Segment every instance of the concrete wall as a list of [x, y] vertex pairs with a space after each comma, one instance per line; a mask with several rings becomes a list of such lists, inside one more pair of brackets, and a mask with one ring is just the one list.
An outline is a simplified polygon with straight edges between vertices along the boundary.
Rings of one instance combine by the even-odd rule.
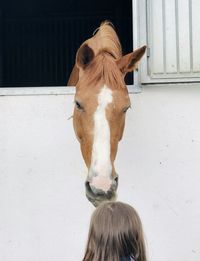
[[[84, 251], [90, 217], [93, 207], [84, 196], [84, 183], [86, 171], [72, 127], [72, 120], [66, 120], [72, 115], [73, 96], [67, 95], [50, 96], [10, 96], [0, 98], [0, 261], [76, 261], [81, 260]], [[200, 261], [200, 191], [199, 187], [200, 181], [200, 88], [193, 86], [179, 86], [173, 87], [167, 86], [145, 87], [141, 94], [131, 95], [133, 109], [128, 112], [124, 137], [119, 147], [116, 168], [120, 176], [118, 194], [118, 199], [131, 204], [136, 208], [140, 215], [143, 223], [148, 246], [149, 260], [154, 261]]]

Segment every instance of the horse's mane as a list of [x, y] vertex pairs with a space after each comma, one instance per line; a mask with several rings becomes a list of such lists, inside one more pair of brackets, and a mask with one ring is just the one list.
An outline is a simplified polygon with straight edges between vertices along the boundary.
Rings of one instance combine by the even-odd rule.
[[122, 75], [119, 70], [115, 60], [112, 55], [108, 52], [104, 50], [101, 50], [97, 55], [92, 62], [85, 70], [85, 72], [80, 82], [83, 87], [86, 86], [91, 86], [91, 85], [95, 86], [98, 84], [105, 84], [111, 88], [113, 89], [120, 88], [124, 88], [125, 84]]
[[[119, 39], [111, 23], [105, 20], [95, 32], [94, 36], [84, 42], [81, 46], [87, 44], [93, 51], [95, 55], [94, 60], [88, 66], [85, 70], [85, 75], [81, 81], [83, 85], [96, 84], [102, 80], [107, 85], [112, 88], [116, 88], [124, 86], [124, 81], [122, 76], [117, 66], [116, 61], [122, 57], [122, 53], [121, 46]], [[75, 66], [70, 77], [72, 79], [78, 75], [78, 70]], [[75, 80], [74, 82], [78, 83]]]
[[95, 32], [96, 34], [91, 38], [85, 41], [83, 44], [87, 43], [93, 50], [95, 54], [96, 55], [103, 50], [105, 50], [111, 54], [115, 59], [119, 59], [122, 55], [121, 46], [119, 39], [113, 27], [112, 23], [111, 23], [108, 21], [103, 21], [100, 26]]

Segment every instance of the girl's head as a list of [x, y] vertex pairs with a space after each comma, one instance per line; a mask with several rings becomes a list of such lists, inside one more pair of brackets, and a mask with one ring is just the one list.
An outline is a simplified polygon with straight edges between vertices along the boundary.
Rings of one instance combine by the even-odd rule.
[[131, 256], [135, 261], [146, 261], [146, 257], [144, 240], [143, 236], [142, 225], [139, 217], [137, 213], [134, 208], [127, 204], [120, 202], [108, 202], [100, 205], [94, 212], [91, 219], [90, 228], [89, 232], [88, 239], [84, 261], [120, 261], [120, 258], [125, 257]]

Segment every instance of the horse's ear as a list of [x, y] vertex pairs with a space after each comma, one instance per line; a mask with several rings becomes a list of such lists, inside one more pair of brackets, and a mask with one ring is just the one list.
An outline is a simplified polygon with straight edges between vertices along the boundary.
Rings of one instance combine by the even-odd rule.
[[139, 62], [144, 54], [146, 49], [146, 45], [145, 45], [126, 55], [125, 55], [117, 61], [117, 65], [124, 75], [127, 73], [132, 71], [138, 68]]
[[77, 66], [75, 64], [68, 80], [67, 86], [75, 86], [77, 83], [79, 79], [79, 70]]
[[93, 50], [87, 45], [89, 44], [83, 44], [79, 49], [77, 52], [76, 59], [76, 63], [78, 68], [83, 69], [83, 70], [90, 64], [94, 57], [95, 56]]

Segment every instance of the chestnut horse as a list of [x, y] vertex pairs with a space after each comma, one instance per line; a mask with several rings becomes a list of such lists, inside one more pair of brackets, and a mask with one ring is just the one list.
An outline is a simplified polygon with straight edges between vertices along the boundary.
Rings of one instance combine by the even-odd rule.
[[111, 23], [105, 21], [100, 26], [97, 32], [94, 36], [83, 43], [78, 50], [76, 56], [76, 62], [67, 85], [76, 85], [75, 104], [73, 119], [74, 130], [80, 143], [82, 155], [87, 166], [88, 170], [88, 174], [86, 182], [86, 197], [96, 206], [103, 201], [108, 200], [114, 200], [118, 184], [118, 176], [115, 170], [114, 163], [118, 147], [118, 143], [122, 138], [125, 122], [126, 112], [131, 106], [127, 88], [124, 79], [125, 75], [137, 68], [139, 62], [145, 52], [146, 46], [141, 47], [126, 55], [122, 56], [121, 46], [117, 35]]

